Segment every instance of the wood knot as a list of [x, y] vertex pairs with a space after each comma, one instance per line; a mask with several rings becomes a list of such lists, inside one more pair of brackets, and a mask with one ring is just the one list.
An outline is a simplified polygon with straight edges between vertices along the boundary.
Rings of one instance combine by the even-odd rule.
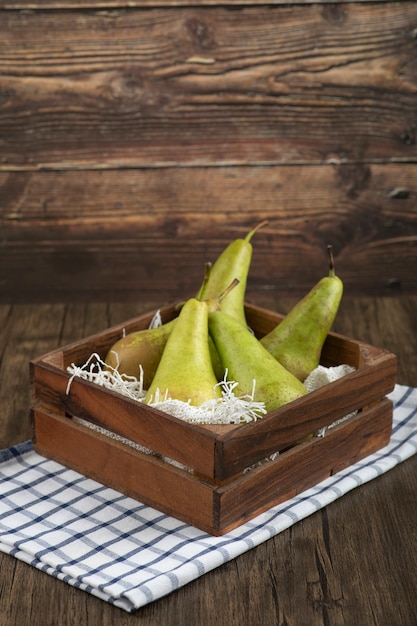
[[395, 277], [391, 277], [386, 280], [386, 287], [389, 291], [394, 292], [398, 292], [402, 290], [402, 284], [401, 279]]
[[321, 11], [322, 16], [324, 20], [333, 25], [338, 26], [343, 25], [347, 18], [348, 12], [345, 7], [339, 4], [325, 4]]
[[215, 41], [213, 37], [207, 24], [198, 19], [194, 17], [187, 20], [186, 23], [186, 27], [189, 33], [191, 34], [192, 40], [199, 48], [205, 50], [213, 48], [215, 45]]
[[340, 187], [344, 189], [348, 198], [356, 198], [365, 190], [369, 187], [372, 177], [372, 173], [370, 167], [364, 164], [345, 164], [337, 167], [337, 174]]
[[406, 129], [400, 136], [401, 141], [406, 145], [415, 145], [416, 141], [415, 129]]

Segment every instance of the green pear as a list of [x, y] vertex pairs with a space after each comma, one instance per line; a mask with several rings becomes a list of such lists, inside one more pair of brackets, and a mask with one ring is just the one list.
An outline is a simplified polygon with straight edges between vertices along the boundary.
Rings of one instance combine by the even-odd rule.
[[156, 401], [158, 390], [160, 399], [164, 398], [165, 394], [172, 399], [181, 400], [197, 406], [208, 400], [221, 396], [221, 391], [217, 385], [217, 379], [213, 370], [209, 347], [208, 322], [208, 303], [192, 298], [186, 301], [181, 310], [174, 327], [167, 341], [155, 375], [145, 397], [145, 403]]
[[148, 389], [154, 376], [167, 341], [176, 323], [176, 317], [174, 319], [158, 327], [136, 331], [128, 334], [116, 342], [110, 349], [105, 358], [105, 362], [106, 366], [116, 369], [121, 375], [134, 376], [139, 379], [141, 366], [143, 370], [143, 385], [144, 389]]
[[238, 279], [239, 283], [222, 301], [222, 310], [237, 319], [242, 325], [246, 326], [246, 320], [244, 308], [244, 303], [248, 274], [252, 257], [252, 247], [251, 240], [257, 230], [268, 222], [264, 221], [250, 231], [245, 238], [239, 238], [231, 242], [223, 251], [211, 267], [206, 267], [206, 276], [198, 295], [199, 299], [209, 300], [210, 299], [216, 299], [231, 283], [234, 279]]
[[336, 276], [331, 246], [328, 246], [329, 260], [329, 275], [323, 278], [297, 303], [280, 323], [266, 335], [260, 339], [261, 343], [274, 357], [300, 380], [304, 381], [311, 371], [319, 365], [322, 348], [325, 340], [337, 314], [343, 293], [343, 284], [340, 278]]
[[305, 395], [307, 391], [303, 384], [289, 372], [268, 352], [251, 332], [234, 318], [221, 310], [210, 310], [209, 315], [209, 331], [227, 374], [227, 379], [238, 383], [236, 390], [237, 395], [252, 394], [255, 379], [254, 401], [265, 402], [265, 407], [268, 412], [285, 404]]
[[[158, 327], [139, 330], [128, 334], [113, 344], [105, 358], [105, 364], [107, 368], [117, 369], [120, 375], [133, 376], [139, 379], [141, 365], [143, 372], [143, 387], [146, 391], [151, 384], [169, 336], [176, 323], [176, 317], [170, 321]], [[209, 336], [209, 348], [217, 380], [221, 380], [223, 376], [223, 369], [215, 347]], [[236, 285], [238, 281], [232, 281], [231, 285], [219, 296], [220, 300]], [[210, 264], [206, 264], [206, 273], [200, 291], [208, 279]]]

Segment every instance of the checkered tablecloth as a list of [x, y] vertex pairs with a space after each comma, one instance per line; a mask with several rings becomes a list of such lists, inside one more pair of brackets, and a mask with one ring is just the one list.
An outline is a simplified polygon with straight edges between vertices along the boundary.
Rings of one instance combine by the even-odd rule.
[[193, 580], [265, 541], [355, 488], [382, 474], [417, 452], [417, 389], [398, 385], [390, 396], [394, 403], [393, 433], [389, 444], [383, 449], [286, 502], [271, 509], [222, 537], [214, 537], [104, 486], [36, 453], [28, 441], [0, 452], [0, 550], [5, 552], [67, 583], [131, 612], [174, 591]]

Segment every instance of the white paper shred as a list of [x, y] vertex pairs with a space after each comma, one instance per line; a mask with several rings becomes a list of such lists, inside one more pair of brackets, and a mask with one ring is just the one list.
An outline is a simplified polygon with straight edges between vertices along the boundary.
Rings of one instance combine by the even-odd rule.
[[265, 403], [254, 401], [255, 383], [251, 394], [239, 396], [235, 395], [234, 390], [238, 387], [238, 383], [231, 381], [227, 381], [227, 371], [225, 377], [217, 386], [220, 387], [222, 395], [220, 398], [214, 396], [212, 400], [209, 400], [199, 406], [195, 407], [188, 403], [169, 398], [161, 399], [157, 396], [152, 404], [150, 405], [190, 423], [209, 424], [237, 424], [255, 421], [266, 413]]
[[70, 378], [67, 385], [66, 394], [69, 394], [71, 384], [74, 378], [77, 377], [119, 393], [132, 399], [142, 401], [145, 396], [143, 388], [143, 369], [139, 365], [140, 375], [139, 379], [133, 376], [121, 375], [117, 369], [106, 365], [105, 363], [97, 353], [92, 353], [83, 366], [78, 366], [73, 363], [67, 367], [67, 372], [71, 374]]
[[342, 377], [356, 370], [355, 368], [346, 364], [332, 367], [325, 367], [321, 365], [314, 369], [305, 380], [304, 384], [308, 391], [313, 391]]
[[[222, 394], [220, 398], [216, 397], [213, 388], [213, 399], [197, 407], [185, 402], [165, 396], [161, 398], [159, 393], [155, 393], [155, 401], [148, 405], [191, 423], [210, 424], [236, 424], [254, 421], [266, 414], [265, 403], [254, 401], [255, 383], [251, 395], [236, 396], [234, 392], [238, 385], [235, 381], [227, 381], [227, 371], [224, 379], [216, 385], [220, 387]], [[139, 380], [132, 376], [121, 375], [116, 368], [108, 367], [97, 353], [93, 353], [83, 366], [72, 364], [66, 369], [71, 376], [68, 382], [66, 393], [69, 394], [71, 384], [75, 377], [91, 382], [121, 394], [139, 402], [143, 402], [147, 391], [143, 389], [143, 371], [141, 367]]]
[[148, 328], [151, 329], [156, 328], [161, 326], [163, 322], [161, 317], [160, 310], [157, 310], [149, 324]]

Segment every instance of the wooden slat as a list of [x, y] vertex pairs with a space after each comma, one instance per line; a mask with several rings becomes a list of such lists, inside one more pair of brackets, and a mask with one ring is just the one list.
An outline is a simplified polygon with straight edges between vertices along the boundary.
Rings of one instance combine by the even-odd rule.
[[258, 232], [253, 240], [253, 256], [248, 285], [248, 297], [257, 301], [264, 292], [303, 295], [327, 270], [326, 244], [333, 243], [337, 271], [344, 281], [346, 295], [413, 293], [417, 292], [417, 215], [415, 210], [417, 195], [417, 178], [415, 164], [358, 164], [292, 167], [177, 168], [85, 172], [29, 172], [0, 173], [0, 227], [2, 235], [0, 250], [0, 298], [3, 302], [123, 300], [154, 299], [162, 304], [194, 293], [201, 283], [205, 261], [214, 259], [232, 239], [243, 236], [258, 222], [268, 218], [269, 224]]
[[2, 145], [1, 168], [8, 169], [134, 167], [138, 166], [181, 164], [313, 163], [378, 160], [408, 160], [417, 158], [415, 135], [415, 30], [417, 26], [417, 6], [415, 2], [385, 3], [312, 4], [243, 6], [234, 12], [226, 6], [145, 8], [120, 11], [5, 11], [2, 16], [2, 36], [0, 40], [0, 70], [1, 82], [0, 135], [6, 138]]
[[78, 417], [84, 418], [161, 455], [177, 461], [187, 467], [193, 467], [200, 473], [207, 476], [214, 475], [214, 464], [215, 434], [156, 410], [108, 391], [95, 385], [74, 379], [70, 387], [70, 393], [66, 395], [68, 376], [54, 368], [40, 362], [33, 365], [32, 372], [32, 388], [36, 398]]
[[[192, 2], [188, 0], [78, 0], [0, 0], [0, 9], [11, 10], [21, 9], [38, 10], [52, 9], [61, 10], [78, 8], [83, 9], [97, 9], [101, 10], [106, 8], [115, 9], [132, 8], [171, 7], [195, 6], [196, 2]], [[199, 6], [211, 6], [220, 4], [224, 6], [237, 7], [250, 5], [261, 6], [287, 5], [293, 3], [288, 0], [224, 0], [220, 3], [215, 0], [198, 0]], [[324, 11], [327, 11], [331, 15], [337, 16], [339, 11], [337, 4], [344, 4], [346, 0], [314, 0], [316, 4], [332, 4], [330, 8], [324, 7]], [[393, 0], [349, 0], [349, 4], [358, 2], [362, 3], [377, 2], [388, 2]], [[311, 0], [296, 0], [296, 4], [311, 4]]]
[[304, 404], [300, 400], [294, 401], [286, 412], [285, 407], [281, 410], [282, 425], [279, 431], [275, 432], [271, 429], [271, 423], [268, 417], [239, 431], [235, 429], [222, 440], [222, 466], [226, 469], [223, 475], [218, 477], [224, 478], [234, 474], [250, 465], [250, 461], [253, 456], [253, 449], [257, 450], [259, 457], [263, 449], [263, 458], [307, 435], [306, 424], [310, 422], [311, 432], [315, 432], [323, 426], [329, 424], [337, 418], [354, 410], [359, 406], [363, 406], [363, 398], [369, 404], [380, 399], [386, 394], [390, 393], [395, 385], [396, 375], [396, 367], [395, 358], [382, 358], [372, 367], [363, 369], [354, 373], [349, 381], [345, 380], [336, 381], [331, 391], [334, 396], [334, 402], [328, 403], [330, 390], [323, 388], [314, 393], [314, 397], [310, 396]]
[[[226, 529], [229, 524], [236, 525], [237, 519], [242, 522], [265, 509], [265, 503], [277, 504], [309, 488], [345, 467], [354, 463], [381, 448], [388, 443], [391, 434], [392, 414], [392, 406], [389, 400], [385, 400], [344, 425], [337, 426], [322, 438], [316, 438], [298, 446], [279, 456], [275, 462], [264, 464], [248, 473], [244, 480], [239, 479], [218, 489], [216, 493], [218, 500], [218, 520]], [[244, 501], [246, 509], [241, 506]]]
[[36, 436], [34, 444], [37, 451], [69, 466], [81, 473], [85, 473], [94, 479], [157, 508], [161, 508], [167, 513], [178, 517], [189, 523], [197, 521], [203, 529], [210, 532], [213, 516], [213, 489], [209, 486], [191, 475], [157, 459], [133, 449], [98, 433], [89, 430], [65, 418], [45, 410], [34, 410], [34, 419], [36, 431]]

